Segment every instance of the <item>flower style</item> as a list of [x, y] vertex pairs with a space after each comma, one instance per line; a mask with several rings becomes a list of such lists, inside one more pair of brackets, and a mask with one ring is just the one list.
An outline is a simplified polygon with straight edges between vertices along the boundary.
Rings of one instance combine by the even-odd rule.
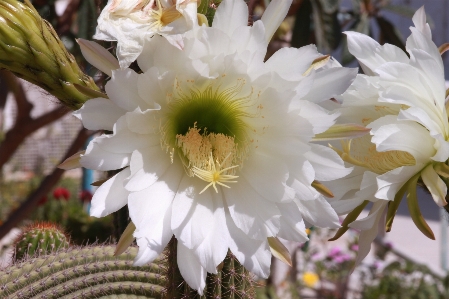
[[[411, 27], [412, 35], [407, 39], [406, 48], [410, 58], [397, 47], [387, 44], [382, 46], [369, 37], [355, 32], [346, 32], [350, 51], [359, 61], [366, 75], [358, 75], [353, 84], [343, 96], [343, 105], [339, 110], [341, 114], [341, 120], [362, 124], [371, 129], [370, 135], [343, 142], [343, 150], [335, 149], [345, 161], [355, 166], [354, 172], [350, 176], [332, 183], [340, 186], [332, 205], [340, 215], [349, 213], [336, 237], [342, 234], [349, 226], [361, 230], [358, 263], [368, 254], [371, 244], [378, 232], [378, 224], [387, 209], [386, 230], [390, 231], [395, 213], [404, 194], [406, 194], [410, 213], [417, 227], [429, 238], [434, 238], [433, 234], [421, 215], [416, 198], [416, 186], [419, 179], [426, 185], [437, 205], [441, 207], [447, 204], [445, 199], [447, 187], [440, 175], [445, 178], [449, 177], [447, 162], [449, 155], [449, 131], [448, 118], [445, 106], [446, 95], [443, 64], [439, 50], [433, 42], [429, 26], [426, 22], [425, 12], [423, 6], [415, 13], [413, 20], [415, 27]], [[354, 221], [368, 201], [375, 202], [367, 218]]]
[[117, 56], [121, 67], [126, 68], [139, 56], [142, 51], [144, 43], [150, 41], [154, 34], [159, 34], [164, 36], [172, 43], [182, 49], [182, 41], [181, 34], [198, 25], [197, 12], [197, 0], [109, 0], [99, 17], [98, 24], [94, 38], [100, 40], [113, 41], [117, 41]]
[[280, 244], [276, 237], [302, 242], [307, 240], [304, 222], [322, 227], [339, 227], [337, 214], [315, 187], [321, 182], [342, 177], [350, 172], [338, 155], [327, 147], [309, 143], [314, 136], [325, 131], [334, 124], [338, 114], [330, 113], [316, 104], [343, 93], [355, 76], [357, 70], [344, 68], [329, 58], [317, 67], [311, 63], [316, 60], [323, 61], [315, 46], [281, 49], [264, 63], [268, 42], [285, 16], [291, 1], [275, 0], [271, 2], [261, 20], [247, 27], [248, 8], [243, 0], [224, 0], [217, 10], [212, 27], [201, 27], [184, 34], [184, 50], [175, 47], [162, 37], [154, 36], [154, 42], [148, 43], [137, 61], [143, 73], [138, 74], [130, 69], [108, 70], [113, 75], [105, 87], [109, 99], [99, 98], [90, 100], [74, 114], [81, 119], [85, 127], [94, 130], [103, 129], [113, 131], [113, 135], [102, 135], [91, 142], [81, 160], [83, 167], [101, 170], [122, 170], [96, 190], [92, 201], [91, 216], [102, 217], [127, 205], [136, 229], [134, 233], [140, 250], [134, 263], [141, 265], [157, 258], [174, 234], [178, 241], [178, 267], [188, 285], [202, 293], [207, 272], [215, 273], [229, 249], [246, 268], [260, 277], [268, 277], [271, 257], [270, 244]]

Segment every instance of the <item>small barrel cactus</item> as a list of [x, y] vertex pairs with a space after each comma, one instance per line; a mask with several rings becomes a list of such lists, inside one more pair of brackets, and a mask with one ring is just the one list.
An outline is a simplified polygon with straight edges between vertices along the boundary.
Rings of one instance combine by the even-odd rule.
[[32, 256], [51, 253], [51, 252], [55, 252], [60, 249], [69, 247], [69, 239], [63, 230], [58, 225], [48, 222], [38, 222], [30, 225], [24, 228], [14, 243], [15, 251], [15, 260], [21, 260], [28, 256]]
[[161, 260], [157, 260], [152, 264], [140, 267], [133, 266], [133, 261], [137, 252], [137, 248], [131, 247], [122, 255], [114, 256], [115, 246], [87, 246], [80, 248], [67, 248], [51, 254], [38, 256], [12, 265], [5, 269], [0, 271], [0, 298], [7, 299], [43, 298], [50, 299], [100, 298], [109, 299], [141, 299], [148, 298], [159, 299], [163, 298], [166, 282], [165, 267]]

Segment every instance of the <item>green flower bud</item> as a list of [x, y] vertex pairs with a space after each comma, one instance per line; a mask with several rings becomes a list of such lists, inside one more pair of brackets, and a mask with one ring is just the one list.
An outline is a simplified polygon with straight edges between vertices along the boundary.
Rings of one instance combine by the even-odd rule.
[[19, 77], [41, 87], [56, 97], [65, 105], [73, 109], [78, 109], [90, 97], [79, 91], [73, 84], [77, 84], [95, 90], [99, 90], [92, 78], [83, 73], [80, 69], [75, 59], [67, 50], [50, 24], [46, 20], [42, 19], [28, 0], [23, 3], [16, 0], [1, 0], [0, 5], [0, 67], [9, 70]]

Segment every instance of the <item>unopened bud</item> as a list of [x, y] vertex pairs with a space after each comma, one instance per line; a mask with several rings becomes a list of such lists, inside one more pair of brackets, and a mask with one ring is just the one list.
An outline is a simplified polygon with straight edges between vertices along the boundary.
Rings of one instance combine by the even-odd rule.
[[79, 109], [84, 102], [90, 98], [75, 88], [74, 84], [85, 86], [91, 89], [99, 90], [92, 78], [83, 73], [77, 64], [75, 59], [67, 50], [50, 24], [46, 20], [42, 19], [28, 0], [23, 3], [16, 0], [1, 0], [0, 5], [0, 68], [8, 69], [17, 76], [41, 87], [56, 97], [65, 105], [73, 109]]

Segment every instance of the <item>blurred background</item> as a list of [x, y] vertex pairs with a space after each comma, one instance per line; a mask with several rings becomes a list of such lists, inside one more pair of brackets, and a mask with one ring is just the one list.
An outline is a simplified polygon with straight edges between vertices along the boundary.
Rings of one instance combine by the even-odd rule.
[[[11, 244], [24, 226], [35, 221], [49, 221], [60, 224], [70, 236], [72, 244], [87, 244], [117, 241], [129, 221], [126, 208], [102, 219], [88, 217], [90, 201], [97, 185], [109, 175], [84, 169], [65, 171], [55, 169], [69, 150], [82, 150], [93, 135], [101, 132], [85, 132], [76, 118], [52, 96], [38, 87], [17, 78], [6, 70], [0, 70], [0, 267], [6, 267], [11, 260]], [[307, 230], [311, 240], [305, 244], [285, 243], [293, 257], [294, 267], [289, 267], [273, 259], [272, 274], [267, 280], [259, 281], [258, 298], [449, 298], [448, 257], [448, 215], [433, 204], [433, 200], [422, 190], [420, 194], [420, 208], [438, 240], [432, 241], [422, 235], [409, 219], [407, 207], [401, 205], [391, 233], [378, 235], [370, 254], [350, 276], [357, 249], [357, 232], [351, 231], [337, 241], [326, 242], [336, 231], [313, 228]], [[405, 39], [409, 36], [413, 13], [424, 4], [436, 46], [449, 42], [449, 0], [294, 0], [287, 18], [281, 25], [269, 46], [267, 58], [281, 47], [299, 47], [315, 43], [321, 53], [332, 55], [345, 66], [356, 67], [357, 63], [347, 50], [347, 43], [342, 32], [351, 30], [370, 35], [380, 43], [391, 43], [405, 50]], [[85, 72], [94, 78], [99, 86], [103, 87], [108, 78], [88, 64], [81, 54], [75, 38], [91, 39], [95, 31], [97, 17], [107, 0], [34, 0], [32, 2], [41, 15], [50, 22]], [[270, 0], [247, 0], [253, 22], [259, 18]], [[443, 56], [447, 80], [449, 80], [449, 54]], [[101, 43], [105, 47], [114, 52], [114, 43]]]

